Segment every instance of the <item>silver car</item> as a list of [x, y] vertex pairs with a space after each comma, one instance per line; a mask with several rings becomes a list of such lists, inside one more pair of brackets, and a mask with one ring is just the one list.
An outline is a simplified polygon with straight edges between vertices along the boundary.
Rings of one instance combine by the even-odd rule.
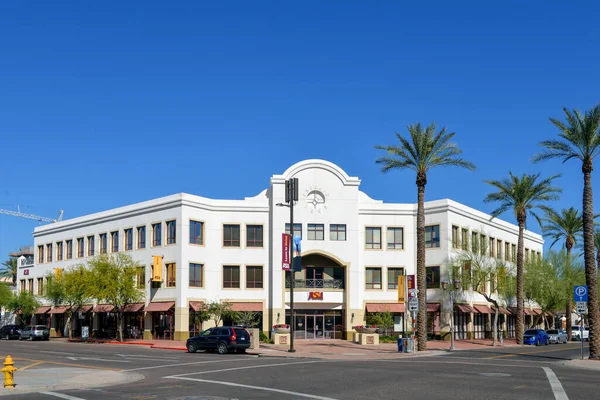
[[551, 329], [546, 331], [549, 336], [549, 342], [551, 343], [555, 343], [559, 344], [562, 343], [566, 343], [568, 342], [568, 338], [567, 334], [564, 330], [552, 329]]
[[27, 326], [21, 331], [19, 340], [24, 340], [26, 339], [31, 341], [34, 340], [49, 340], [50, 333], [47, 327], [43, 325], [34, 325], [30, 326]]

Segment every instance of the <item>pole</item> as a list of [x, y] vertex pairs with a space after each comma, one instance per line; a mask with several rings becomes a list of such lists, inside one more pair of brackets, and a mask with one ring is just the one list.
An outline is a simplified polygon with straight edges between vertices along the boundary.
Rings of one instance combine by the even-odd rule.
[[291, 314], [290, 323], [290, 347], [289, 352], [295, 352], [294, 345], [295, 325], [294, 302], [295, 273], [294, 268], [293, 258], [294, 226], [294, 212], [293, 214], [294, 206], [294, 200], [296, 196], [296, 191], [297, 189], [295, 183], [298, 180], [294, 179], [289, 179], [290, 191], [290, 205], [289, 203], [290, 211], [290, 231], [291, 235], [290, 256], [290, 262], [292, 266], [291, 271], [290, 296], [290, 316]]
[[583, 361], [584, 357], [584, 347], [583, 343], [584, 341], [583, 335], [584, 331], [583, 324], [583, 314], [580, 314], [580, 331], [581, 349], [581, 358]]
[[451, 307], [451, 311], [450, 315], [451, 321], [451, 343], [450, 350], [455, 350], [454, 335], [454, 293], [452, 290], [450, 293]]

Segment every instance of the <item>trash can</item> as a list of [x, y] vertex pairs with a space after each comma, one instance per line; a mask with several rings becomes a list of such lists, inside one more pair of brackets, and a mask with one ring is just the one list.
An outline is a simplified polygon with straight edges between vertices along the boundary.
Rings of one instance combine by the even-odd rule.
[[398, 352], [401, 353], [403, 352], [403, 338], [400, 336], [397, 340]]
[[403, 348], [403, 352], [406, 353], [412, 353], [414, 350], [414, 343], [413, 339], [409, 338], [405, 338], [404, 337], [402, 346]]

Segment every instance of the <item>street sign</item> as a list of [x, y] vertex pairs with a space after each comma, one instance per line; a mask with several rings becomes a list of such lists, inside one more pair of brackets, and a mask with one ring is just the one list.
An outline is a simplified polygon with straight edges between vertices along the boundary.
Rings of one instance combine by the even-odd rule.
[[415, 296], [414, 298], [410, 298], [409, 303], [409, 311], [418, 311], [419, 309], [419, 303], [417, 298]]
[[587, 314], [587, 303], [585, 302], [577, 302], [576, 305], [576, 312], [579, 314]]
[[575, 286], [574, 289], [574, 298], [575, 302], [588, 302], [588, 286]]

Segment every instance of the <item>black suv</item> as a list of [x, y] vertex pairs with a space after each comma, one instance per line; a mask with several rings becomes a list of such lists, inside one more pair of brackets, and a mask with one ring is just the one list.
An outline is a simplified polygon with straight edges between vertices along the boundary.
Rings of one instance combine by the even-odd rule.
[[8, 340], [12, 339], [16, 339], [20, 338], [20, 335], [23, 328], [23, 326], [19, 325], [6, 325], [1, 328], [0, 329], [0, 338], [3, 338]]
[[213, 351], [215, 350], [220, 354], [225, 354], [231, 351], [235, 351], [239, 353], [244, 353], [250, 346], [250, 335], [246, 329], [238, 327], [214, 327], [203, 331], [200, 335], [192, 337], [187, 340], [186, 345], [188, 352], [193, 353], [199, 350]]

